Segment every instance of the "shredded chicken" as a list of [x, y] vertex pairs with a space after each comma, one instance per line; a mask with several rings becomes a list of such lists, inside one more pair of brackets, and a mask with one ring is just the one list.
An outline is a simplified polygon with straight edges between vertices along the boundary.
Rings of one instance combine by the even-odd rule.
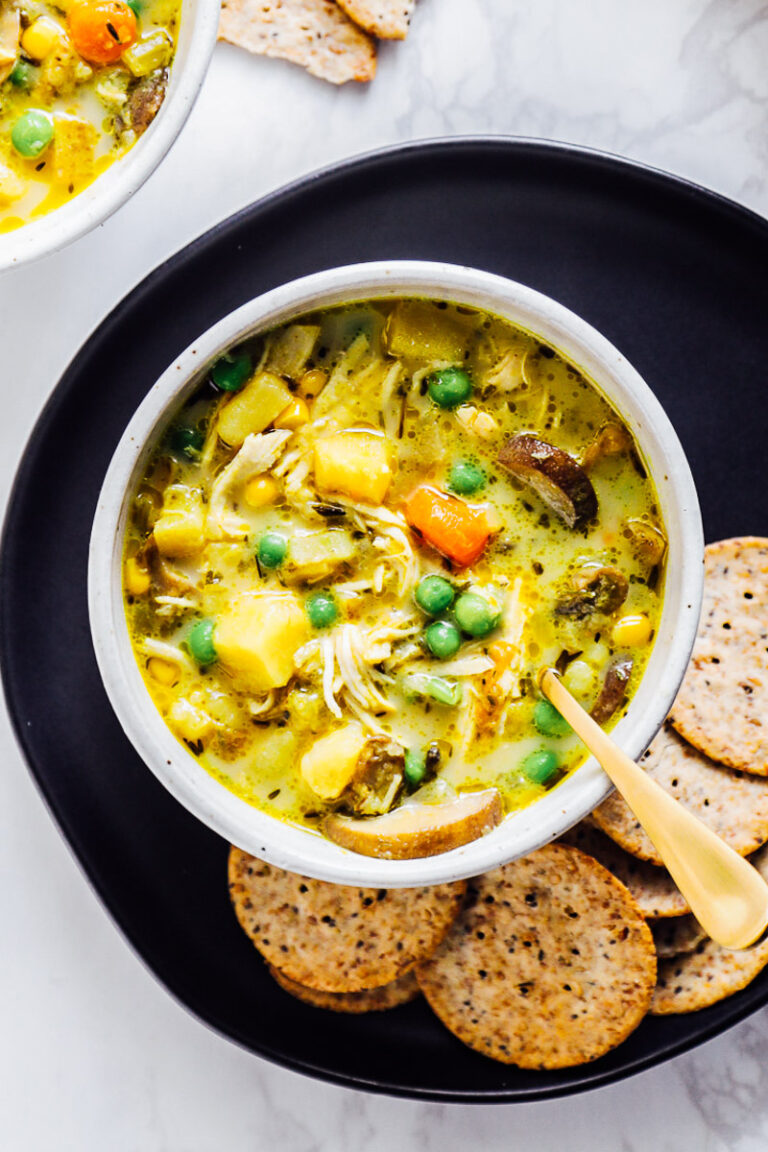
[[136, 645], [147, 657], [157, 657], [175, 663], [188, 671], [193, 671], [194, 667], [190, 659], [176, 645], [146, 636], [138, 640]]
[[247, 436], [242, 446], [234, 458], [214, 480], [209, 498], [206, 533], [210, 540], [244, 539], [249, 530], [249, 524], [236, 513], [231, 503], [235, 489], [247, 479], [268, 471], [276, 462], [292, 433], [286, 429], [263, 433], [253, 433]]

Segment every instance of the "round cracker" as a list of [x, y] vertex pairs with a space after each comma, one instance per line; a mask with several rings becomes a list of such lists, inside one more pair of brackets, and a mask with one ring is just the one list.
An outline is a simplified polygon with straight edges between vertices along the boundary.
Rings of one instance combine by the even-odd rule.
[[[768, 939], [752, 949], [737, 951], [728, 950], [706, 938], [692, 953], [662, 960], [659, 965], [657, 987], [652, 1000], [651, 1012], [656, 1015], [679, 1014], [695, 1011], [712, 1005], [742, 990], [768, 965]], [[768, 881], [768, 848], [764, 847], [750, 860]]]
[[403, 889], [373, 889], [342, 886], [299, 876], [268, 864], [232, 846], [229, 856], [229, 893], [240, 925], [269, 964], [279, 968], [285, 975], [303, 985], [327, 992], [353, 992], [386, 985], [404, 974], [420, 960], [430, 955], [446, 935], [460, 908], [466, 888], [464, 881], [430, 887]]
[[[722, 767], [682, 739], [672, 728], [664, 726], [640, 761], [647, 774], [741, 855], [749, 855], [768, 840], [768, 782], [762, 778]], [[619, 793], [615, 792], [591, 814], [594, 822], [627, 852], [658, 865], [662, 862], [657, 850]]]
[[691, 910], [666, 869], [638, 859], [626, 852], [617, 844], [588, 821], [582, 821], [567, 832], [560, 840], [579, 848], [596, 859], [628, 888], [644, 916], [648, 918], [664, 918], [684, 915]]
[[297, 999], [312, 1006], [336, 1012], [351, 1014], [360, 1014], [388, 1010], [411, 1001], [420, 995], [420, 988], [412, 970], [391, 983], [375, 988], [354, 992], [326, 992], [308, 987], [293, 980], [271, 964], [268, 971], [284, 990]]
[[553, 844], [470, 881], [469, 898], [450, 933], [432, 957], [417, 967], [417, 977], [429, 1004], [445, 1025], [470, 1048], [505, 1063], [537, 1069], [563, 1068], [595, 1060], [627, 1038], [646, 1014], [655, 983], [656, 959], [650, 930], [628, 891], [594, 859], [563, 844]]
[[693, 952], [698, 945], [706, 938], [706, 934], [693, 915], [689, 914], [684, 916], [652, 920], [650, 924], [658, 959], [663, 959]]
[[768, 776], [768, 538], [746, 537], [726, 540], [707, 546], [705, 553], [705, 579], [703, 607], [692, 657], [669, 719], [683, 737], [711, 758], [730, 767]]

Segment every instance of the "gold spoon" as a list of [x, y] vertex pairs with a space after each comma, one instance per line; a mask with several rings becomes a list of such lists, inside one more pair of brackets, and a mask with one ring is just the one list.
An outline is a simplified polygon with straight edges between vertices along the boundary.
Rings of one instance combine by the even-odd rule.
[[733, 950], [743, 949], [758, 943], [768, 927], [768, 886], [756, 869], [663, 789], [623, 752], [585, 711], [562, 683], [556, 671], [548, 667], [540, 676], [540, 688], [599, 762], [650, 838], [695, 917], [708, 936], [725, 948]]

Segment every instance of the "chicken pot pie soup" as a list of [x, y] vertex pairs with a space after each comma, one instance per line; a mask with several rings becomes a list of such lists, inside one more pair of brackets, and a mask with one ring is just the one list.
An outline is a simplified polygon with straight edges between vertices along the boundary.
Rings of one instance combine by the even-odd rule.
[[405, 297], [317, 310], [234, 348], [217, 360], [154, 445], [133, 496], [124, 545], [123, 585], [131, 642], [146, 687], [169, 728], [214, 778], [251, 805], [366, 855], [411, 859], [448, 850], [488, 832], [505, 814], [532, 804], [582, 763], [588, 754], [562, 717], [537, 691], [537, 672], [551, 664], [600, 724], [610, 727], [623, 713], [650, 655], [661, 611], [666, 540], [654, 486], [626, 423], [578, 369], [527, 331], [479, 309]]
[[176, 44], [181, 0], [0, 0], [0, 234], [9, 232], [67, 203], [131, 148], [150, 125], [163, 103]]

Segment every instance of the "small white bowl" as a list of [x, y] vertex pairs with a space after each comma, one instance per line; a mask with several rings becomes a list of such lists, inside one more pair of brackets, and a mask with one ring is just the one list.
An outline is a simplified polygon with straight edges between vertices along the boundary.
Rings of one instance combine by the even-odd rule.
[[617, 407], [639, 444], [654, 479], [669, 540], [665, 597], [659, 630], [645, 674], [625, 714], [612, 733], [617, 742], [635, 759], [643, 752], [665, 719], [689, 660], [698, 621], [703, 579], [703, 538], [697, 498], [687, 461], [673, 428], [652, 392], [619, 352], [593, 328], [560, 304], [522, 285], [481, 271], [438, 263], [407, 261], [370, 263], [329, 270], [289, 283], [250, 301], [211, 328], [173, 363], [146, 396], [122, 437], [106, 475], [94, 520], [89, 557], [89, 608], [93, 641], [103, 681], [119, 721], [142, 758], [169, 791], [202, 821], [236, 845], [276, 865], [309, 876], [350, 885], [400, 887], [426, 885], [468, 877], [525, 854], [556, 837], [598, 805], [611, 792], [610, 782], [592, 758], [536, 803], [508, 817], [487, 836], [440, 856], [404, 861], [379, 860], [352, 853], [313, 833], [283, 822], [247, 804], [216, 781], [171, 733], [146, 691], [130, 645], [122, 597], [121, 556], [130, 497], [159, 431], [199, 382], [210, 362], [232, 345], [310, 310], [356, 300], [406, 295], [436, 298], [476, 306], [507, 318], [540, 337], [579, 367]]
[[146, 132], [126, 154], [114, 163], [89, 186], [63, 206], [8, 233], [0, 235], [0, 272], [23, 265], [66, 246], [103, 222], [139, 189], [161, 162], [179, 134], [192, 108], [206, 74], [216, 41], [221, 0], [182, 0], [177, 46], [165, 99], [155, 119]]

